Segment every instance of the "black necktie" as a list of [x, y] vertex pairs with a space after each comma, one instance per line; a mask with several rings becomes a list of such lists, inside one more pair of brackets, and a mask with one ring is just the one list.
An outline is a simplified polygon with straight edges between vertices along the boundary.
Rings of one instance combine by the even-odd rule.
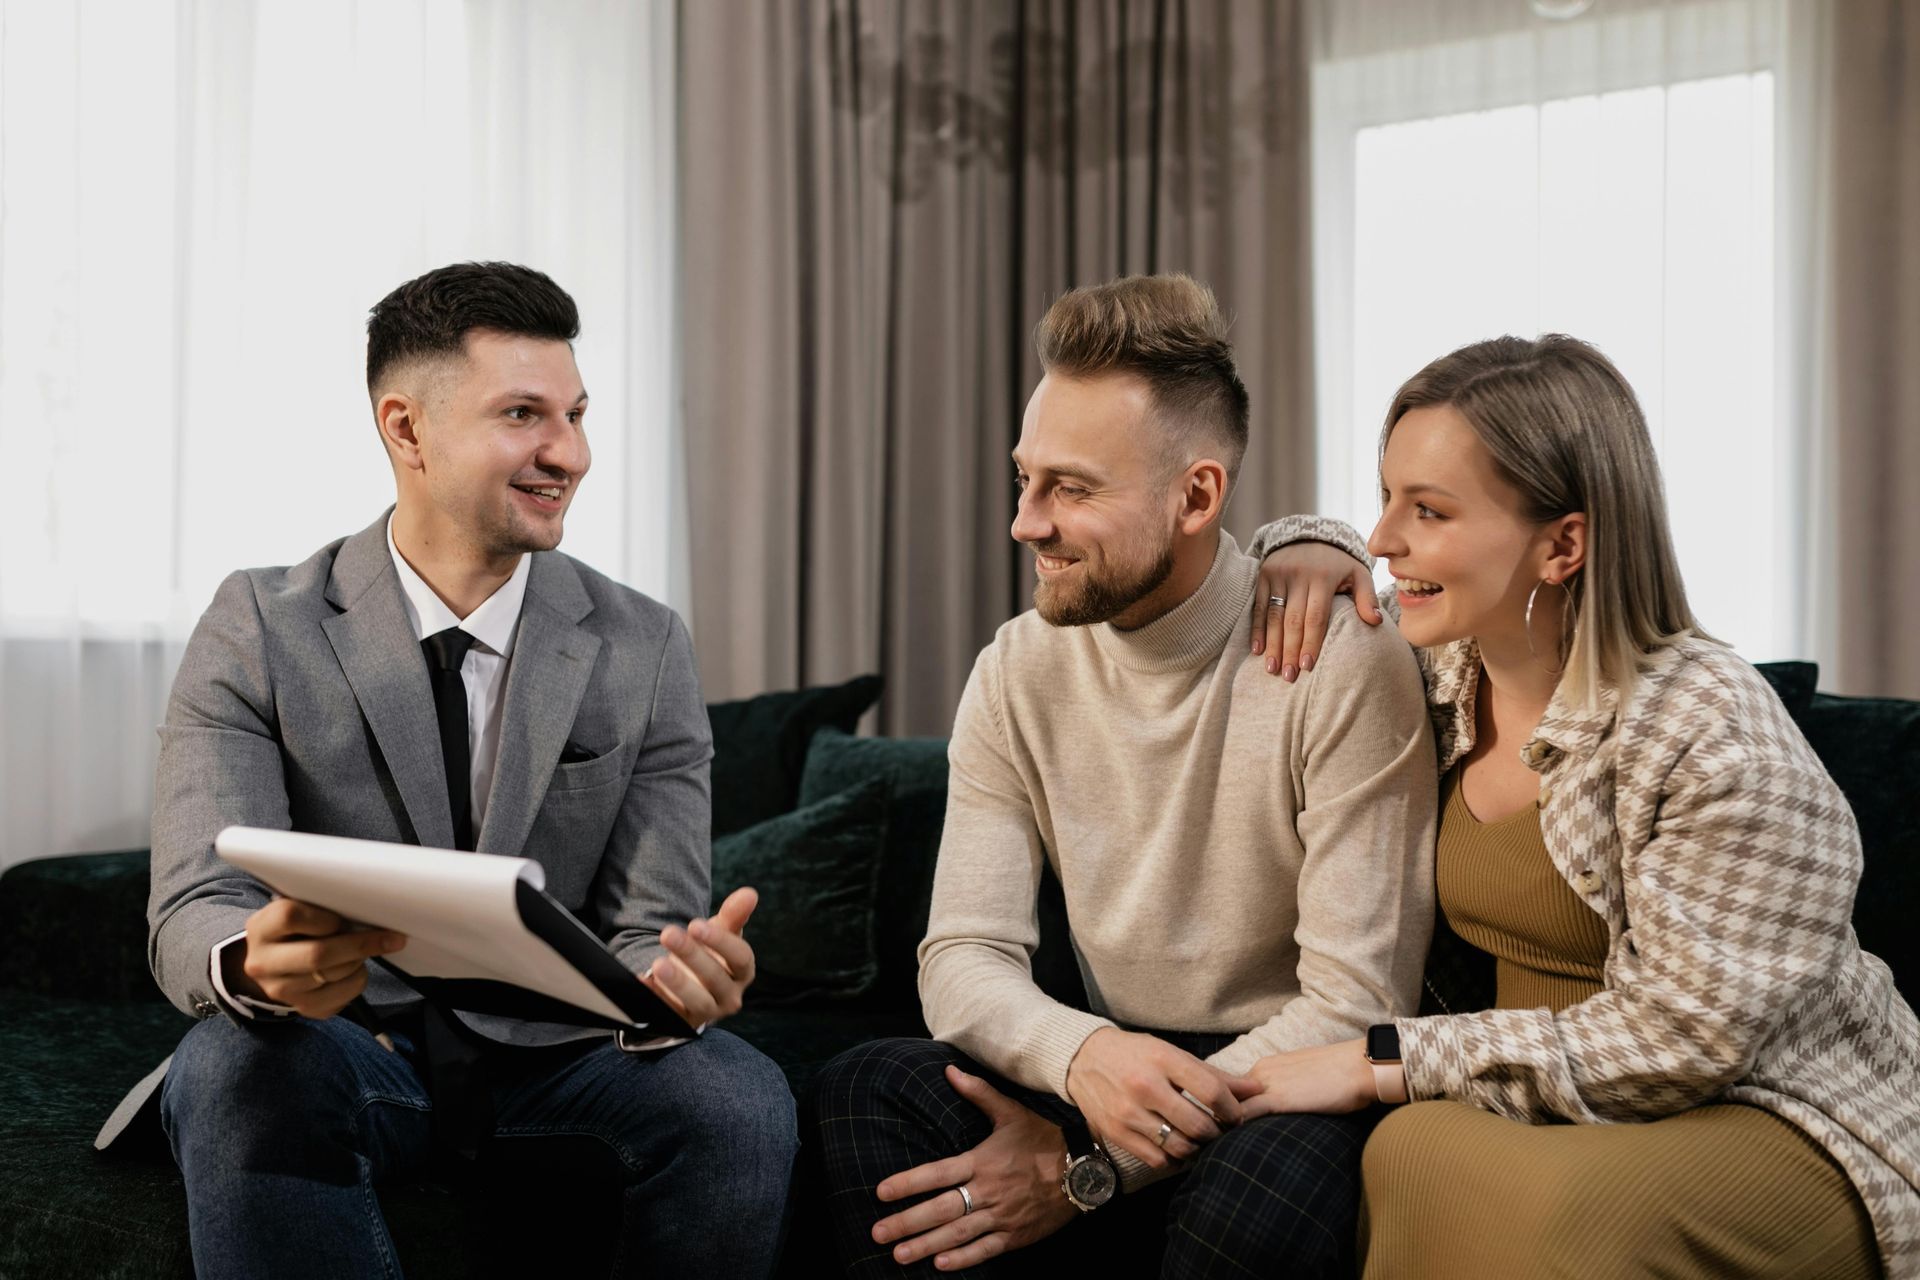
[[475, 638], [456, 627], [426, 637], [421, 643], [426, 656], [438, 723], [456, 848], [471, 852], [475, 847], [471, 813], [471, 767], [466, 689], [461, 670], [466, 655]]

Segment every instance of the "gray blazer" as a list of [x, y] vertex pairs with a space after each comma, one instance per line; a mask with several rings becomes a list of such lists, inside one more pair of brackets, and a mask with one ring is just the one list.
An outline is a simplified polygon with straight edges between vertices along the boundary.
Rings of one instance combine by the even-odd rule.
[[[224, 581], [188, 642], [161, 730], [152, 836], [149, 958], [161, 990], [181, 1009], [204, 1019], [222, 1012], [208, 973], [211, 950], [271, 898], [264, 885], [216, 858], [211, 841], [227, 825], [240, 824], [448, 848], [454, 839], [429, 677], [387, 546], [385, 514], [357, 535], [328, 545], [298, 566], [238, 571]], [[549, 892], [588, 923], [633, 971], [644, 969], [659, 951], [660, 929], [708, 913], [710, 889], [709, 792], [710, 733], [685, 626], [671, 610], [558, 552], [534, 553], [504, 694], [500, 753], [476, 848], [541, 862]], [[475, 1031], [508, 1044], [546, 1044], [604, 1031], [462, 1014]], [[120, 1104], [95, 1144], [107, 1146], [158, 1089], [165, 1062]], [[376, 1010], [393, 1010], [419, 997], [375, 966], [365, 996]]]

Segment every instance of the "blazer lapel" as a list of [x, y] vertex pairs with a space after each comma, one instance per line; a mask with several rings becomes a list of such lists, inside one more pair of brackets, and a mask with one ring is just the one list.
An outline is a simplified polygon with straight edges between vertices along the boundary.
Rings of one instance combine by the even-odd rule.
[[346, 542], [336, 559], [326, 595], [343, 611], [321, 623], [399, 792], [416, 839], [424, 846], [451, 849], [454, 839], [438, 726], [426, 665], [410, 625], [386, 540], [386, 515]]
[[480, 852], [527, 856], [523, 847], [551, 779], [594, 668], [601, 639], [576, 625], [593, 607], [571, 563], [557, 553], [536, 553], [529, 571], [527, 590], [509, 664], [503, 705], [500, 749], [477, 848]]

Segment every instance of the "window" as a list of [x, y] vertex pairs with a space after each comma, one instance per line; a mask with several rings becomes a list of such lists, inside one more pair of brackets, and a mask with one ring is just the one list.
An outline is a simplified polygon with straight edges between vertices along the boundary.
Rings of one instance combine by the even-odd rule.
[[365, 311], [397, 283], [448, 261], [505, 257], [545, 269], [577, 298], [584, 322], [577, 354], [592, 401], [593, 476], [568, 520], [567, 551], [644, 590], [668, 597], [673, 525], [672, 10], [657, 5], [560, 17], [435, 0], [362, 6], [177, 6], [118, 0], [64, 6], [0, 0], [0, 441], [10, 462], [13, 499], [0, 507], [0, 628], [6, 636], [182, 636], [230, 569], [296, 561], [373, 520], [394, 494], [362, 380]]
[[[1477, 110], [1432, 111], [1435, 101], [1461, 101], [1460, 80], [1442, 77], [1451, 93], [1351, 110], [1353, 68], [1331, 67], [1315, 98], [1336, 117], [1320, 124], [1315, 170], [1335, 187], [1319, 201], [1320, 506], [1367, 529], [1377, 514], [1376, 450], [1384, 412], [1397, 386], [1431, 359], [1466, 343], [1504, 333], [1566, 332], [1595, 343], [1615, 361], [1639, 394], [1662, 462], [1676, 545], [1696, 613], [1708, 629], [1754, 660], [1793, 655], [1787, 541], [1795, 519], [1789, 457], [1774, 411], [1773, 74], [1766, 68], [1637, 85], [1630, 74], [1597, 91], [1491, 105]], [[1499, 39], [1455, 45], [1440, 55], [1500, 96]]]

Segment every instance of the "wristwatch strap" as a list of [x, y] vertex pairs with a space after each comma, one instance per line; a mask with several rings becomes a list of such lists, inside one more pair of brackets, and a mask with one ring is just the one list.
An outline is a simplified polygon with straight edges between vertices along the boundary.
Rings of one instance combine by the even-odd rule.
[[1102, 1154], [1092, 1134], [1090, 1127], [1082, 1120], [1076, 1117], [1063, 1122], [1061, 1127], [1067, 1146], [1069, 1164], [1076, 1159], [1089, 1155]]
[[1399, 1062], [1371, 1063], [1377, 1097], [1382, 1103], [1397, 1104], [1408, 1102], [1408, 1097], [1403, 1064]]

